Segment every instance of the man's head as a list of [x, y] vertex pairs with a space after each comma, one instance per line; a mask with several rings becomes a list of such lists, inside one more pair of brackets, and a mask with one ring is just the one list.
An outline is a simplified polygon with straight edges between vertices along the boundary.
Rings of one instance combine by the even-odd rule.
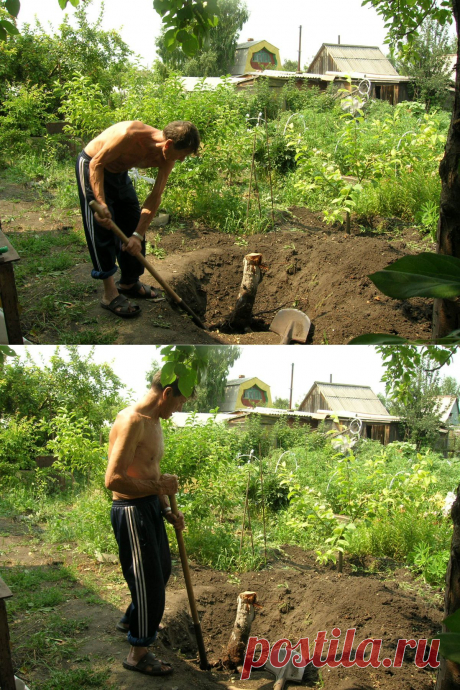
[[169, 419], [174, 412], [181, 411], [183, 404], [186, 402], [187, 398], [181, 394], [178, 384], [179, 380], [177, 379], [172, 383], [165, 386], [161, 385], [161, 371], [159, 371], [152, 377], [151, 388], [158, 396], [158, 403], [160, 410], [159, 416], [163, 419]]
[[186, 156], [197, 153], [200, 145], [200, 136], [197, 128], [193, 123], [186, 121], [175, 121], [168, 124], [163, 130], [163, 134], [165, 139], [164, 150], [164, 155], [167, 160], [184, 160]]

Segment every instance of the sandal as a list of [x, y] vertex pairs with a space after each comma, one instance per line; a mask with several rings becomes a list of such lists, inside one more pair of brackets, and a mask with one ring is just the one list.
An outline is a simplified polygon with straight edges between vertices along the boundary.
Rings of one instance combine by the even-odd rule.
[[120, 294], [115, 298], [108, 304], [100, 303], [102, 308], [109, 310], [117, 316], [124, 318], [131, 318], [136, 316], [142, 311], [138, 305], [132, 305], [124, 295]]
[[[163, 676], [173, 674], [173, 669], [168, 663], [156, 658], [154, 654], [148, 651], [147, 653], [136, 665], [132, 665], [124, 661], [123, 664], [124, 668], [131, 671], [136, 671], [151, 676]], [[169, 667], [164, 670], [163, 666]]]
[[[134, 285], [129, 288], [120, 288], [120, 280], [115, 284], [120, 293], [128, 297], [142, 299], [148, 299], [159, 300], [164, 298], [161, 290], [154, 288], [150, 286], [137, 281]], [[141, 292], [143, 288], [144, 292]]]

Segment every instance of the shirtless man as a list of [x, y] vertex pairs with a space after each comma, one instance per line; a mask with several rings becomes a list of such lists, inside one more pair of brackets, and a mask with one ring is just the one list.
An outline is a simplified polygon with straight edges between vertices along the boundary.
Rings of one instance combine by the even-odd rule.
[[[188, 155], [197, 153], [200, 142], [198, 130], [191, 122], [177, 121], [168, 124], [162, 131], [137, 121], [127, 121], [111, 126], [90, 142], [78, 156], [76, 164], [76, 174], [85, 235], [93, 264], [92, 277], [103, 281], [104, 292], [100, 306], [121, 317], [130, 318], [140, 313], [140, 306], [131, 304], [126, 297], [143, 298], [158, 298], [161, 293], [138, 281], [144, 270], [136, 256], [141, 253], [145, 256], [145, 234], [160, 205], [162, 195], [169, 176], [176, 162], [184, 160]], [[141, 209], [133, 186], [127, 171], [132, 167], [143, 168], [157, 167], [158, 174], [152, 190]], [[130, 239], [125, 248], [109, 228], [111, 217]], [[94, 199], [102, 206], [101, 215], [92, 213], [88, 203]], [[121, 271], [120, 281], [115, 284], [114, 275], [117, 271], [116, 258]]]
[[148, 650], [148, 646], [155, 640], [165, 607], [165, 588], [171, 572], [171, 558], [163, 518], [177, 529], [184, 530], [184, 518], [181, 512], [176, 516], [172, 513], [167, 497], [178, 491], [178, 479], [176, 475], [161, 474], [160, 465], [164, 449], [160, 419], [168, 419], [175, 411], [180, 411], [186, 399], [179, 391], [177, 380], [169, 386], [162, 388], [159, 371], [153, 378], [150, 390], [139, 402], [125, 409], [118, 414], [109, 436], [109, 458], [104, 485], [113, 492], [111, 521], [119, 548], [119, 555], [123, 573], [131, 593], [132, 601], [116, 628], [127, 633], [131, 648], [123, 667], [149, 675], [166, 675], [173, 672], [171, 666], [158, 659]]

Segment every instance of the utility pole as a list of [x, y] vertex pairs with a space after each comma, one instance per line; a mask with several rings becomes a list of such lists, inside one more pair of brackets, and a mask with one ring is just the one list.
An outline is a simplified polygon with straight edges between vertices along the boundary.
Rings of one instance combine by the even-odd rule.
[[298, 65], [297, 72], [300, 73], [301, 71], [301, 41], [302, 31], [302, 27], [300, 24], [299, 29], [299, 40], [298, 59]]
[[292, 403], [293, 391], [293, 387], [294, 367], [294, 363], [292, 363], [291, 368], [291, 381], [290, 394], [289, 409], [292, 410]]

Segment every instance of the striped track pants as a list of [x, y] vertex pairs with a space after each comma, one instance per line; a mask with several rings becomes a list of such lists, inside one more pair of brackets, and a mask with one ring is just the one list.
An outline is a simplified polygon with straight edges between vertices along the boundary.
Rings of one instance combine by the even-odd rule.
[[[99, 225], [95, 219], [89, 204], [95, 197], [89, 180], [89, 164], [92, 158], [83, 151], [78, 156], [75, 167], [83, 224], [87, 243], [93, 265], [92, 277], [98, 279], [105, 279], [115, 274], [117, 270], [117, 261], [121, 271], [121, 282], [128, 285], [136, 282], [144, 270], [137, 258], [121, 250], [121, 243], [117, 236], [110, 230]], [[119, 173], [114, 173], [104, 170], [104, 190], [105, 200], [113, 219], [129, 238], [136, 229], [140, 218], [140, 207], [135, 190], [127, 172]], [[142, 252], [145, 257], [145, 240], [142, 244]]]
[[129, 608], [129, 632], [128, 639], [133, 646], [147, 646], [153, 642], [164, 612], [165, 600], [165, 588], [171, 572], [171, 561], [169, 547], [158, 496], [149, 496], [144, 498], [128, 500], [114, 500], [111, 512], [111, 521], [119, 548], [119, 555], [123, 574], [130, 590], [132, 602]]

